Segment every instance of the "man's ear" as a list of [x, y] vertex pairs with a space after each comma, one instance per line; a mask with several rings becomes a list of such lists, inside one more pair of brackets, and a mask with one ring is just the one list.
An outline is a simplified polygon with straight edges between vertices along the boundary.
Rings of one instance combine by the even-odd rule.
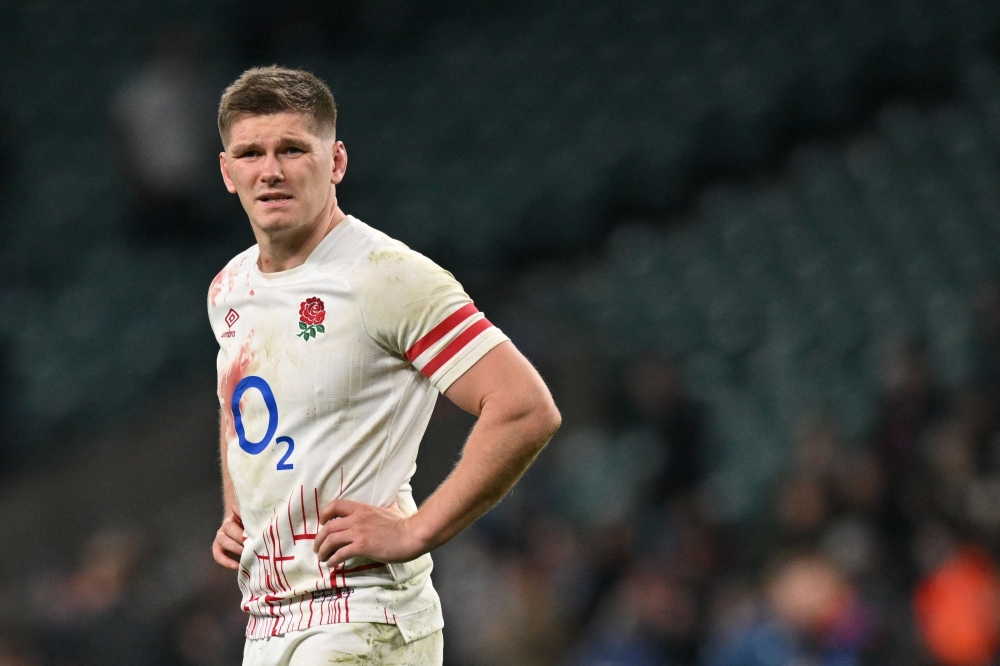
[[346, 170], [348, 161], [346, 149], [342, 141], [334, 141], [332, 148], [333, 163], [332, 166], [331, 180], [332, 184], [337, 185], [343, 180]]
[[226, 159], [226, 152], [221, 152], [219, 156], [220, 160], [220, 168], [223, 180], [228, 191], [232, 194], [236, 194], [237, 192], [236, 188], [229, 173], [228, 166]]

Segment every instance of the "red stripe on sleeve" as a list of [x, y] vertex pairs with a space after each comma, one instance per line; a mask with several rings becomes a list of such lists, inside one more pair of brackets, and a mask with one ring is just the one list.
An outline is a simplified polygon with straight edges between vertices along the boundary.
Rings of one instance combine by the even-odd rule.
[[476, 322], [458, 336], [438, 354], [423, 367], [422, 372], [428, 379], [442, 366], [453, 357], [482, 332], [492, 327], [492, 324], [484, 318]]
[[473, 303], [469, 303], [450, 315], [421, 338], [404, 354], [411, 363], [425, 351], [440, 340], [462, 322], [468, 318], [479, 312]]

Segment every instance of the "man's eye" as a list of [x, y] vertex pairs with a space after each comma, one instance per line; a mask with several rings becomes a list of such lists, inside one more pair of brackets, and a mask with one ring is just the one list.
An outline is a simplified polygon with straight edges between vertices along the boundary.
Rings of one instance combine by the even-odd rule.
[[286, 149], [286, 153], [293, 154], [300, 154], [304, 152], [301, 148], [292, 146], [291, 146]]
[[259, 156], [261, 154], [257, 151], [252, 150], [250, 151], [246, 151], [238, 155], [239, 158], [250, 158]]

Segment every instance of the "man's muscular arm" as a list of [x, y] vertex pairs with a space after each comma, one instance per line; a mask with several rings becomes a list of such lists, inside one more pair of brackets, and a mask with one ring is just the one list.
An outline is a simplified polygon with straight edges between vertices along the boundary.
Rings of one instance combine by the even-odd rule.
[[232, 481], [228, 472], [227, 455], [226, 421], [224, 415], [220, 420], [220, 440], [221, 470], [223, 485], [224, 513], [222, 524], [217, 532], [213, 543], [212, 550], [215, 561], [226, 568], [237, 570], [239, 566], [239, 557], [243, 550], [243, 535], [244, 529], [241, 519]]
[[510, 342], [504, 342], [491, 350], [449, 388], [444, 394], [460, 407], [478, 417], [456, 468], [414, 515], [405, 518], [396, 507], [380, 508], [345, 500], [336, 500], [324, 506], [320, 514], [322, 525], [314, 543], [314, 550], [331, 566], [339, 565], [351, 557], [364, 556], [380, 562], [398, 562], [409, 561], [447, 542], [498, 502], [516, 482], [560, 426], [561, 418], [548, 390], [538, 373]]

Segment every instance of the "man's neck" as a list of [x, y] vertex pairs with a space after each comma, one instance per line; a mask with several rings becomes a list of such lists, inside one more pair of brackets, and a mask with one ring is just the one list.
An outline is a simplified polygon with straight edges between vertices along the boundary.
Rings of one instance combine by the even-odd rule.
[[328, 215], [324, 215], [314, 224], [309, 225], [305, 228], [286, 233], [266, 234], [254, 228], [259, 250], [258, 267], [263, 273], [273, 273], [289, 270], [302, 265], [327, 234], [347, 217], [336, 204]]

